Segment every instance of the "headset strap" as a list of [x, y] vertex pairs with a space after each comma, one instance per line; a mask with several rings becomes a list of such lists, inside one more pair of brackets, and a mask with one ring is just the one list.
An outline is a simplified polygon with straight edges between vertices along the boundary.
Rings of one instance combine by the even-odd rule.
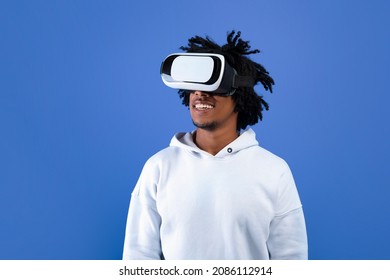
[[252, 77], [248, 76], [244, 76], [234, 75], [233, 82], [233, 88], [246, 87], [253, 87], [255, 83], [254, 79]]

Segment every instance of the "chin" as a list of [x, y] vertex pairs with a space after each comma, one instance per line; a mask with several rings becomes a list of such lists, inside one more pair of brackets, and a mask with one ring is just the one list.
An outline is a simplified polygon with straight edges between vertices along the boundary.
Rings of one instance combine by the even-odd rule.
[[218, 126], [216, 122], [203, 123], [199, 123], [195, 121], [193, 121], [193, 124], [198, 128], [209, 131], [215, 131]]

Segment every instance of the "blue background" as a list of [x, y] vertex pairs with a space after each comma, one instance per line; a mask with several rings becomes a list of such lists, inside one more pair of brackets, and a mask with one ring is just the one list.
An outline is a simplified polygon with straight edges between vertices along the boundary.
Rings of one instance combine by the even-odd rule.
[[217, 42], [224, 44], [227, 32], [233, 29], [242, 31], [242, 37], [263, 52], [252, 57], [267, 68], [276, 82], [273, 95], [256, 88], [270, 104], [270, 111], [264, 113], [264, 120], [253, 127], [263, 147], [286, 159], [294, 174], [304, 207], [307, 223], [311, 259], [390, 259], [389, 190], [390, 172], [388, 90], [390, 55], [389, 2], [384, 0], [358, 1], [334, 0], [306, 1], [267, 1], [261, 0], [221, 1], [118, 1], [21, 1], [1, 0], [0, 8], [0, 259], [121, 259], [127, 210], [132, 189], [147, 158], [167, 145], [175, 132], [193, 130], [187, 110], [181, 103], [175, 91], [164, 86], [159, 75], [160, 62], [170, 53], [175, 52], [194, 35], [209, 35]]

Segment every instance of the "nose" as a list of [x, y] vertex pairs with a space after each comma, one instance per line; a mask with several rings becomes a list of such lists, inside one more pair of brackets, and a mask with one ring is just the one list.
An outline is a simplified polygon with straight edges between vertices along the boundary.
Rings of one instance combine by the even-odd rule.
[[202, 96], [206, 96], [206, 97], [210, 96], [210, 94], [206, 92], [200, 91], [195, 91], [193, 92], [195, 95]]

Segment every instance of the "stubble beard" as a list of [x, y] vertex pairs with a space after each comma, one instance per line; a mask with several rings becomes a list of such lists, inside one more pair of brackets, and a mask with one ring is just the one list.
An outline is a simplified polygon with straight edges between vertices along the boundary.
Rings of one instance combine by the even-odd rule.
[[192, 119], [193, 124], [198, 128], [208, 131], [214, 131], [218, 126], [217, 122], [200, 123], [198, 123], [193, 120]]

